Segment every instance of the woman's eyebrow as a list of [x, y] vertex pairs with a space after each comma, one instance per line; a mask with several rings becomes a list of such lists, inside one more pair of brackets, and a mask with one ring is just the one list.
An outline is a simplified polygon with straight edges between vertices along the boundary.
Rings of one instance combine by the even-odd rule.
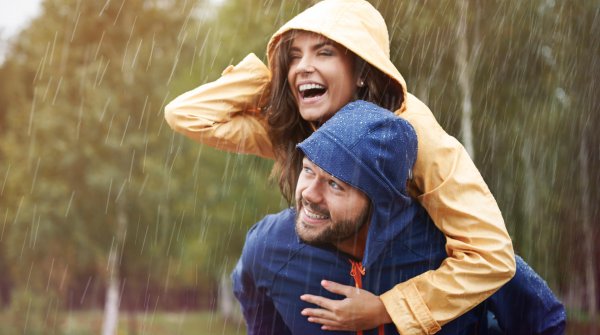
[[[325, 46], [335, 46], [333, 42], [328, 40], [326, 41], [320, 42], [311, 46], [311, 49], [316, 50], [321, 48]], [[291, 45], [289, 50], [292, 51], [300, 51], [300, 48], [297, 46]]]
[[321, 48], [325, 46], [334, 46], [334, 45], [330, 40], [326, 40], [326, 41], [321, 42], [314, 45], [313, 45], [312, 49], [316, 49], [314, 50]]

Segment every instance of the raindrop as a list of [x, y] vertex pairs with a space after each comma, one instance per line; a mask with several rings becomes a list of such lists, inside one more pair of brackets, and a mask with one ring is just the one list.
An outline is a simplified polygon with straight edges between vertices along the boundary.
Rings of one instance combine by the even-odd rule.
[[52, 106], [54, 106], [57, 98], [57, 96], [61, 87], [63, 79], [63, 77], [61, 76], [56, 87], [56, 88], [52, 102]]
[[124, 190], [127, 183], [127, 180], [124, 180], [121, 186], [115, 199], [115, 201], [116, 203], [119, 199]]
[[39, 156], [37, 162], [33, 177], [31, 187], [30, 194], [33, 194], [34, 189], [37, 179], [38, 171], [40, 166], [41, 160], [41, 159]]
[[125, 137], [128, 127], [131, 117], [129, 114], [127, 120], [123, 133], [122, 138], [120, 144], [120, 146], [122, 146], [124, 141]]
[[32, 132], [33, 120], [34, 120], [35, 108], [36, 104], [37, 96], [36, 92], [37, 88], [34, 88], [33, 100], [32, 103], [30, 113], [29, 121], [28, 126], [28, 130], [27, 135], [30, 136]]
[[72, 34], [70, 40], [71, 44], [72, 43], [75, 35], [78, 24], [81, 14], [81, 12], [78, 12], [78, 13], [73, 29]]
[[8, 167], [5, 173], [5, 177], [3, 182], [2, 187], [0, 190], [0, 196], [2, 196], [4, 192], [5, 186], [7, 182], [11, 167], [11, 165], [9, 162]]
[[106, 31], [103, 31], [100, 39], [97, 46], [95, 54], [93, 59], [96, 60], [102, 44]]
[[80, 305], [82, 305], [84, 301], [89, 287], [92, 279], [92, 276], [89, 276], [83, 293], [80, 299]]
[[4, 240], [3, 239], [3, 237], [6, 225], [8, 218], [8, 207], [5, 213], [5, 216], [3, 224], [2, 231], [0, 235], [0, 241]]
[[67, 217], [69, 213], [72, 203], [73, 199], [74, 199], [75, 191], [72, 191], [71, 196], [66, 209], [65, 214], [64, 216]]
[[143, 40], [140, 39], [137, 49], [135, 53], [131, 64], [131, 68], [133, 69], [134, 67], [138, 56], [142, 45]]
[[99, 17], [103, 15], [104, 12], [110, 3], [110, 0], [107, 0], [103, 7], [99, 13], [98, 15]]
[[123, 7], [126, 0], [123, 0], [117, 14], [113, 23], [113, 26], [115, 26], [119, 18]]
[[108, 212], [108, 209], [110, 201], [110, 195], [111, 195], [113, 179], [111, 178], [109, 186], [109, 190], [108, 191], [106, 205], [105, 210], [105, 214], [109, 213]]
[[46, 292], [48, 292], [50, 284], [50, 282], [54, 266], [55, 260], [56, 259], [52, 258], [51, 266], [49, 271], [47, 283], [46, 290]]

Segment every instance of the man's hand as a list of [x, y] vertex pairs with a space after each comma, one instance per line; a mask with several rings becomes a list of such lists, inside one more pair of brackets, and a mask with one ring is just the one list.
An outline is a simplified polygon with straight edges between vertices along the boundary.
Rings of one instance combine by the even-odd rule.
[[321, 285], [330, 292], [347, 297], [341, 300], [333, 300], [318, 296], [306, 294], [301, 296], [301, 300], [315, 304], [321, 308], [307, 308], [302, 311], [302, 315], [307, 316], [309, 322], [323, 324], [322, 329], [327, 330], [355, 331], [375, 328], [382, 324], [391, 323], [392, 321], [383, 304], [379, 297], [365, 290], [356, 288], [352, 286], [348, 286], [330, 281], [322, 280]]

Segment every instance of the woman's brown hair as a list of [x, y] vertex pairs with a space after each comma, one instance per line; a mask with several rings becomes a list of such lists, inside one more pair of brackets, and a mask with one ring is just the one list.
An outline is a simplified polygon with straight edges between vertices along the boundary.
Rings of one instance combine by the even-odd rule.
[[[293, 30], [282, 35], [277, 44], [272, 66], [273, 70], [269, 103], [267, 110], [268, 134], [273, 147], [275, 163], [271, 176], [277, 179], [281, 193], [289, 204], [293, 204], [296, 185], [302, 166], [303, 155], [295, 146], [308, 137], [313, 131], [310, 123], [302, 118], [288, 83], [288, 73], [290, 60], [289, 53], [294, 37]], [[355, 73], [365, 84], [357, 88], [354, 100], [365, 100], [376, 104], [391, 111], [399, 109], [403, 101], [402, 88], [393, 80], [382, 72], [348, 50], [347, 52], [353, 56]]]

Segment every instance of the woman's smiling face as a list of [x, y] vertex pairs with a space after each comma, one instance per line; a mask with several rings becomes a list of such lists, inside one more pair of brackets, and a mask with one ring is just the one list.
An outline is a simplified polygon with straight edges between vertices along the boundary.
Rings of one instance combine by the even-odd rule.
[[288, 54], [289, 59], [288, 80], [289, 87], [297, 104], [301, 117], [307, 121], [322, 123], [326, 121], [345, 105], [354, 99], [357, 83], [357, 79], [354, 72], [354, 61], [352, 53], [340, 45], [321, 35], [312, 32], [298, 31], [295, 35]]

